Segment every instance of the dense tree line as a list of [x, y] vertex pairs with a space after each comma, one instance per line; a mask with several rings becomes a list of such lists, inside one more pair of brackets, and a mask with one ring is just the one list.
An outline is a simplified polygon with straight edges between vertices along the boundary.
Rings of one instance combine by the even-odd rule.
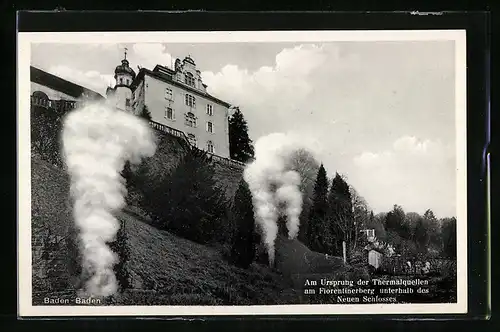
[[367, 203], [342, 175], [336, 173], [329, 186], [328, 175], [322, 164], [317, 172], [312, 201], [312, 206], [309, 212], [308, 225], [304, 242], [313, 250], [338, 256], [342, 255], [342, 242], [346, 242], [347, 253], [363, 248], [367, 243], [365, 235], [359, 231], [366, 229], [374, 229], [377, 239], [394, 245], [397, 253], [404, 255], [431, 255], [437, 257], [456, 257], [456, 218], [437, 219], [432, 210], [428, 209], [423, 215], [413, 212], [405, 213], [402, 207], [396, 204], [391, 211], [374, 215]]
[[200, 243], [212, 243], [220, 233], [222, 227], [226, 225], [228, 204], [224, 194], [224, 190], [218, 188], [214, 176], [214, 170], [211, 164], [211, 157], [204, 151], [198, 149], [187, 150], [172, 172], [156, 183], [131, 176], [133, 185], [139, 187], [142, 194], [140, 205], [152, 216], [158, 227], [168, 230], [178, 235]]
[[246, 268], [253, 262], [256, 252], [256, 246], [259, 240], [258, 231], [255, 226], [255, 221], [252, 200], [252, 194], [246, 182], [243, 179], [240, 183], [235, 195], [234, 201], [233, 216], [237, 223], [237, 227], [236, 232], [232, 240], [231, 254], [231, 258], [235, 265]]
[[31, 141], [31, 151], [42, 159], [58, 167], [62, 167], [64, 163], [61, 150], [62, 146], [60, 136], [63, 124], [63, 119], [66, 113], [62, 109], [48, 108], [48, 109], [41, 106], [33, 105], [31, 107], [30, 119]]
[[[348, 250], [355, 249], [357, 238], [357, 221], [366, 218], [359, 213], [366, 210], [361, 204], [361, 198], [357, 195], [353, 197], [352, 189], [341, 175], [337, 173], [330, 183], [325, 169], [322, 164], [318, 171], [314, 189], [312, 206], [309, 215], [309, 224], [306, 241], [311, 249], [320, 252], [337, 255], [342, 255], [342, 244], [345, 240]], [[353, 202], [357, 204], [355, 210]]]

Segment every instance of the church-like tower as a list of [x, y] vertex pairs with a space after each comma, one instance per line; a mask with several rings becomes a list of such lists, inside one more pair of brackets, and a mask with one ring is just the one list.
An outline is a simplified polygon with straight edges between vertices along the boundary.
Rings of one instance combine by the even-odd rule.
[[108, 88], [106, 92], [107, 98], [115, 98], [116, 107], [119, 109], [130, 112], [133, 112], [132, 101], [132, 94], [131, 85], [136, 76], [135, 71], [129, 66], [129, 62], [127, 59], [127, 50], [125, 47], [124, 58], [120, 63], [115, 69], [115, 73], [114, 77], [115, 81], [115, 85], [114, 88]]

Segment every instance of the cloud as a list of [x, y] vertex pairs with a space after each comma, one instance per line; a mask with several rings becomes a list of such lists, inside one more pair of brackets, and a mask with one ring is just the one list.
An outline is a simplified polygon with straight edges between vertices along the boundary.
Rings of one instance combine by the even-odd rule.
[[[48, 70], [51, 73], [67, 80], [78, 84], [95, 91], [104, 95], [107, 87], [115, 85], [114, 74], [113, 75], [114, 68], [121, 62], [117, 62], [108, 67], [109, 73], [104, 73], [94, 70], [85, 71], [68, 65], [61, 65], [50, 66]], [[133, 69], [137, 72], [137, 68], [133, 68], [138, 65], [152, 70], [156, 64], [171, 66], [171, 61], [172, 57], [166, 50], [164, 44], [146, 43], [132, 44], [132, 52], [129, 48], [128, 58]], [[117, 52], [122, 52], [123, 48], [116, 44], [85, 44], [80, 47], [80, 51], [104, 54], [112, 54], [116, 56]]]
[[[410, 210], [421, 211], [430, 208], [444, 215], [455, 215], [455, 176], [453, 114], [453, 69], [451, 65], [437, 66], [436, 62], [445, 64], [453, 60], [453, 48], [439, 43], [329, 43], [320, 45], [308, 44], [283, 49], [275, 56], [274, 64], [252, 70], [230, 63], [217, 72], [205, 71], [201, 73], [210, 93], [240, 107], [248, 123], [250, 136], [254, 140], [273, 132], [293, 133], [321, 144], [321, 154], [317, 159], [324, 163], [330, 177], [337, 171], [345, 175], [376, 211], [388, 211], [396, 202]], [[430, 139], [420, 140], [416, 137], [425, 137]]]
[[[113, 70], [123, 57], [123, 47], [128, 47], [128, 57], [133, 68], [137, 73], [137, 65], [151, 69], [157, 64], [172, 66], [172, 50], [180, 48], [179, 54], [186, 54], [191, 47], [203, 49], [203, 57], [209, 58], [214, 67], [201, 66], [203, 80], [212, 95], [241, 107], [249, 126], [250, 137], [255, 141], [260, 137], [277, 132], [285, 133], [309, 140], [318, 152], [317, 159], [324, 163], [330, 177], [337, 171], [343, 173], [376, 211], [387, 211], [395, 203], [406, 205], [409, 210], [417, 210], [434, 206], [449, 215], [454, 208], [455, 182], [454, 146], [455, 142], [454, 118], [454, 43], [441, 42], [349, 42], [306, 44], [279, 49], [279, 44], [265, 43], [248, 48], [250, 55], [238, 56], [242, 49], [239, 44], [225, 45], [223, 57], [219, 45], [177, 45], [170, 48], [169, 44], [151, 43], [93, 45], [69, 47], [54, 44], [37, 48], [33, 63], [43, 69], [57, 63], [50, 71], [69, 80], [103, 93], [108, 84], [113, 81]], [[254, 57], [267, 64], [255, 69]], [[426, 186], [426, 182], [439, 184]], [[268, 58], [278, 48], [273, 58]]]
[[94, 70], [90, 71], [82, 71], [78, 69], [63, 65], [57, 65], [49, 68], [48, 72], [67, 80], [83, 86], [104, 95], [106, 89], [109, 85], [114, 86], [114, 75], [110, 74], [103, 74], [99, 72]]
[[355, 167], [351, 177], [355, 186], [365, 197], [372, 206], [379, 207], [377, 212], [390, 210], [393, 204], [402, 205], [405, 210], [422, 213], [429, 208], [442, 217], [456, 215], [455, 192], [449, 189], [455, 188], [455, 161], [453, 148], [438, 141], [426, 140], [421, 140], [413, 136], [404, 136], [394, 141], [390, 149], [378, 152], [366, 151], [354, 157], [353, 163]]
[[327, 82], [329, 75], [347, 68], [354, 68], [355, 57], [341, 57], [337, 48], [332, 45], [320, 45], [308, 44], [284, 49], [276, 55], [274, 66], [261, 66], [258, 70], [250, 71], [233, 64], [226, 65], [218, 72], [203, 71], [202, 76], [210, 93], [231, 103], [241, 106], [253, 135], [257, 137], [274, 131], [297, 130], [307, 130], [303, 124], [319, 121], [325, 121], [331, 124], [336, 120], [332, 112], [322, 112], [328, 105], [320, 103], [316, 104], [317, 98], [310, 98], [318, 86]]
[[166, 51], [165, 45], [157, 43], [140, 43], [132, 45], [133, 52], [130, 56], [130, 61], [135, 64], [151, 70], [158, 64], [163, 66], [172, 67], [173, 59], [172, 55]]

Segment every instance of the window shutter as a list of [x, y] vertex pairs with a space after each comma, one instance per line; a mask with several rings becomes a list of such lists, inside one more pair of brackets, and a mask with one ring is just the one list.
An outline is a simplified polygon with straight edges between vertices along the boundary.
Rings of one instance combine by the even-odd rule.
[[175, 120], [175, 111], [172, 107], [172, 119]]

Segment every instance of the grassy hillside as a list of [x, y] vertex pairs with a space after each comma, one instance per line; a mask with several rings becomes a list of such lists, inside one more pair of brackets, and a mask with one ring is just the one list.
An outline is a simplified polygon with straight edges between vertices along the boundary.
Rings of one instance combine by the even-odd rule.
[[[240, 269], [228, 264], [217, 250], [197, 244], [152, 227], [144, 220], [125, 210], [116, 217], [124, 221], [130, 250], [130, 259], [127, 267], [131, 273], [133, 289], [125, 292], [115, 298], [116, 304], [265, 304], [292, 303], [297, 300], [290, 283], [280, 275], [263, 266], [254, 264], [247, 270]], [[43, 256], [40, 249], [44, 244], [47, 232], [63, 238], [72, 224], [71, 208], [68, 202], [69, 184], [68, 176], [62, 171], [34, 157], [32, 161], [32, 180], [33, 242], [33, 261], [41, 264], [33, 264], [34, 282], [34, 302], [38, 303], [48, 294], [52, 295], [61, 292], [62, 296], [74, 296], [75, 291], [71, 289], [73, 281], [64, 257], [67, 252], [64, 247], [53, 246], [52, 253], [49, 258]]]

